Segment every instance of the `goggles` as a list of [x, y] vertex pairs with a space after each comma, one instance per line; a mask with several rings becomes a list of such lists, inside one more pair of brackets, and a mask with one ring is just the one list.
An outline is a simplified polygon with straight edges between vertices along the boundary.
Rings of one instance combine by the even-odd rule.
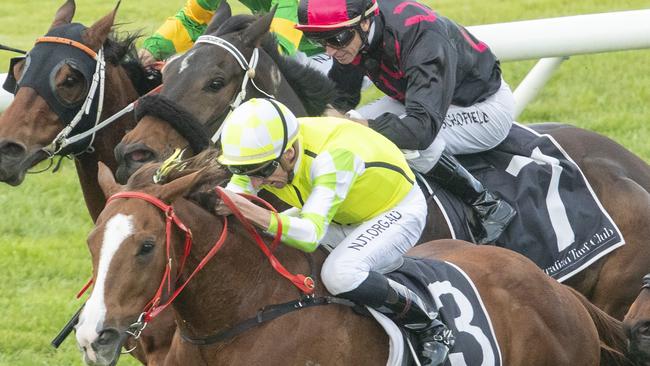
[[324, 47], [328, 46], [332, 48], [339, 49], [347, 47], [351, 43], [354, 38], [356, 32], [354, 28], [347, 28], [333, 35], [323, 37], [319, 37], [317, 33], [313, 33], [309, 34], [310, 38], [319, 43]]
[[228, 165], [227, 167], [230, 172], [236, 175], [245, 175], [250, 177], [263, 178], [267, 178], [271, 176], [276, 170], [280, 165], [277, 159], [270, 161], [257, 164], [241, 165]]

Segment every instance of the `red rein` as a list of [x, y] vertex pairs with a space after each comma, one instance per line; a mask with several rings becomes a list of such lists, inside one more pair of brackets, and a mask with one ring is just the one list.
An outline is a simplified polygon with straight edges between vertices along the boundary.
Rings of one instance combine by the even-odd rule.
[[[167, 264], [159, 287], [153, 298], [145, 307], [143, 321], [148, 322], [169, 306], [191, 280], [221, 248], [227, 239], [228, 218], [223, 216], [224, 224], [220, 237], [207, 254], [197, 266], [184, 283], [177, 287], [164, 304], [160, 304], [164, 287], [167, 283], [167, 292], [171, 292], [172, 281], [171, 276], [171, 267], [172, 261], [170, 253], [172, 226], [174, 224], [185, 233], [185, 242], [184, 253], [176, 277], [182, 272], [186, 259], [191, 251], [192, 241], [192, 236], [191, 232], [176, 215], [172, 206], [151, 195], [140, 192], [120, 192], [108, 198], [107, 203], [119, 198], [134, 198], [146, 201], [159, 208], [165, 213], [166, 221], [166, 248]], [[270, 263], [277, 272], [288, 280], [302, 292], [306, 294], [312, 294], [314, 290], [314, 282], [312, 278], [301, 274], [292, 274], [282, 265], [274, 255], [273, 251], [280, 242], [282, 234], [282, 228], [280, 220], [278, 220], [278, 231], [271, 245], [272, 250], [267, 246], [262, 238], [250, 222], [227, 196], [221, 187], [217, 187], [216, 192], [233, 213], [240, 221], [262, 251], [267, 257]], [[242, 195], [252, 201], [260, 202], [277, 216], [277, 212], [268, 202], [256, 196], [243, 194]], [[93, 281], [92, 278], [78, 294], [77, 299], [89, 288]]]

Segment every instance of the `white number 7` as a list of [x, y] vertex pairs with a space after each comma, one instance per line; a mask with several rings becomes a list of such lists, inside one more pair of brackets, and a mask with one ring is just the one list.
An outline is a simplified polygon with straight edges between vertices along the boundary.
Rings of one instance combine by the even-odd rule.
[[545, 155], [536, 147], [530, 157], [520, 156], [514, 156], [506, 170], [510, 174], [517, 177], [520, 171], [527, 165], [531, 163], [535, 163], [539, 165], [549, 164], [552, 170], [551, 179], [546, 198], [546, 205], [550, 220], [557, 239], [557, 246], [560, 252], [575, 242], [575, 234], [572, 229], [567, 216], [566, 209], [559, 194], [559, 180], [563, 169], [560, 165], [558, 159]]

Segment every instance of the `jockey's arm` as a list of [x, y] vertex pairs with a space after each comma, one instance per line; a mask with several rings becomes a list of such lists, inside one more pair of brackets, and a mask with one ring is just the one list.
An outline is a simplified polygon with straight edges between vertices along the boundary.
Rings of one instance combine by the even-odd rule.
[[[274, 235], [278, 232], [281, 222], [283, 243], [306, 252], [314, 252], [324, 236], [330, 223], [350, 190], [357, 177], [363, 170], [364, 166], [363, 161], [350, 151], [338, 149], [333, 151], [321, 152], [313, 162], [310, 174], [313, 178], [311, 193], [297, 216], [285, 213], [280, 213], [276, 216], [272, 212], [253, 203], [241, 197], [237, 197], [235, 202], [243, 215], [257, 226]], [[234, 186], [241, 187], [245, 186], [244, 181], [249, 179], [244, 176], [236, 176], [232, 178], [239, 182]], [[236, 188], [229, 183], [229, 187]]]
[[[157, 60], [163, 60], [176, 53], [185, 51], [190, 48], [199, 36], [203, 34], [214, 13], [221, 3], [221, 0], [187, 0], [186, 4], [175, 16], [168, 18], [158, 30], [150, 37], [145, 40], [143, 47]], [[278, 6], [269, 30], [276, 35], [280, 52], [286, 55], [293, 55], [302, 43], [302, 32], [296, 29], [298, 1], [292, 0], [272, 0], [268, 9], [261, 8], [259, 3], [254, 3], [246, 1], [241, 2], [254, 13], [270, 11], [273, 6]]]
[[222, 0], [187, 0], [184, 7], [177, 12], [174, 16], [168, 18], [158, 29], [155, 33], [144, 41], [143, 48], [152, 54], [156, 60], [163, 60], [176, 53], [185, 51], [191, 47], [196, 39], [204, 32], [208, 24]]
[[400, 116], [390, 113], [385, 113], [368, 122], [369, 127], [380, 133], [397, 145], [400, 149], [423, 150], [430, 146], [441, 127], [454, 94], [457, 57], [451, 46], [450, 41], [439, 34], [430, 32], [419, 33], [418, 38], [407, 43], [403, 49], [402, 56], [405, 74], [407, 78], [407, 89], [405, 95], [405, 103], [406, 115]]

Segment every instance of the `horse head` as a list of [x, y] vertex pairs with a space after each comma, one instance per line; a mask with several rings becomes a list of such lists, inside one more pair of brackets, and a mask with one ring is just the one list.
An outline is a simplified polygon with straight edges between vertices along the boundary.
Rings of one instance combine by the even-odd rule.
[[[99, 162], [99, 183], [107, 199], [113, 196], [99, 216], [94, 229], [88, 237], [88, 245], [92, 256], [94, 288], [80, 316], [76, 331], [77, 342], [87, 364], [98, 365], [112, 365], [116, 363], [122, 346], [128, 337], [127, 331], [134, 331], [133, 327], [151, 300], [155, 298], [158, 290], [174, 283], [159, 285], [167, 272], [171, 281], [177, 279], [178, 264], [173, 253], [183, 250], [181, 244], [170, 245], [183, 242], [184, 234], [179, 228], [166, 227], [165, 216], [173, 214], [169, 205], [165, 211], [148, 201], [114, 196], [126, 190], [138, 192], [162, 203], [171, 202], [182, 195], [194, 184], [198, 171], [163, 185], [149, 184], [155, 166], [149, 166], [134, 175], [127, 187], [117, 184], [111, 171]], [[196, 215], [204, 220], [208, 213]], [[168, 243], [171, 254], [167, 253]], [[174, 258], [172, 263], [168, 258]]]
[[129, 132], [115, 149], [115, 155], [118, 162], [117, 179], [122, 183], [142, 165], [148, 162], [164, 160], [176, 148], [188, 147], [196, 154], [210, 143], [210, 137], [216, 133], [230, 110], [243, 100], [253, 97], [275, 96], [299, 116], [320, 115], [333, 95], [333, 84], [325, 76], [290, 59], [279, 55], [276, 42], [269, 31], [275, 10], [259, 18], [248, 15], [230, 16], [230, 10], [222, 5], [211, 21], [205, 33], [189, 51], [167, 62], [163, 72], [163, 89], [160, 94], [141, 102], [136, 111], [139, 122], [135, 129]]
[[628, 346], [629, 356], [635, 360], [638, 365], [650, 365], [650, 274], [643, 277], [642, 289], [625, 316], [623, 323], [628, 339]]
[[[26, 171], [39, 162], [53, 155], [81, 154], [93, 150], [99, 157], [106, 149], [110, 152], [103, 160], [113, 167], [112, 148], [117, 141], [103, 141], [92, 134], [69, 145], [61, 144], [63, 140], [88, 130], [98, 122], [100, 111], [111, 113], [120, 109], [139, 95], [131, 80], [133, 68], [127, 71], [119, 65], [128, 54], [134, 53], [133, 42], [135, 37], [129, 36], [123, 42], [112, 39], [109, 34], [113, 25], [117, 7], [90, 27], [71, 22], [75, 12], [74, 0], [69, 0], [58, 9], [47, 35], [37, 39], [36, 44], [24, 58], [12, 60], [8, 80], [3, 87], [16, 95], [11, 104], [0, 117], [0, 181], [13, 185], [19, 185], [24, 179]], [[119, 139], [127, 128], [126, 123], [133, 124], [133, 120], [121, 119], [115, 124], [122, 128]], [[140, 74], [145, 72], [138, 65]], [[92, 169], [96, 169], [96, 162]], [[91, 176], [96, 177], [94, 171]]]

